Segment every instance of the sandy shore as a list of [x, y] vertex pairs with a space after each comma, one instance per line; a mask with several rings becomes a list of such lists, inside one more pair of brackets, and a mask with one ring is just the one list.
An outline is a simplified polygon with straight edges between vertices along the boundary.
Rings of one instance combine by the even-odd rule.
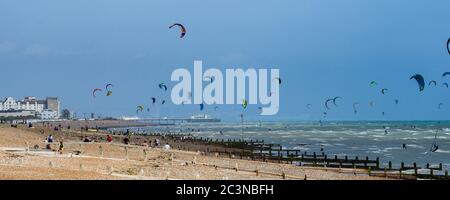
[[[38, 145], [44, 147], [44, 139], [48, 133], [37, 129], [29, 129], [24, 127], [14, 128], [4, 125], [0, 125], [0, 179], [108, 179], [147, 179], [151, 180], [170, 179], [214, 179], [218, 180], [225, 179], [233, 180], [238, 179], [297, 179], [304, 180], [306, 175], [307, 180], [374, 180], [383, 178], [368, 176], [366, 171], [349, 169], [343, 170], [327, 168], [309, 167], [301, 167], [288, 164], [270, 163], [258, 161], [244, 160], [204, 155], [199, 152], [172, 150], [164, 150], [160, 148], [152, 148], [133, 145], [125, 145], [116, 140], [111, 143], [102, 142], [88, 143], [79, 142], [79, 136], [62, 132], [55, 134], [56, 141], [64, 140], [64, 149], [62, 153], [40, 149], [34, 151], [33, 146]], [[57, 143], [52, 146], [57, 149]]]

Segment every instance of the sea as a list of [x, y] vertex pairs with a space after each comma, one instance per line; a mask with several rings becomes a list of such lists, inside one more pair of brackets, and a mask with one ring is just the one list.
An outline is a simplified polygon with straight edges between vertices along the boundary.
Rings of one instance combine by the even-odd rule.
[[[164, 126], [155, 126], [135, 129], [134, 131], [145, 133], [172, 133], [191, 134], [195, 136], [217, 139], [229, 139], [262, 140], [266, 143], [281, 144], [284, 149], [296, 149], [303, 151], [320, 153], [322, 149], [328, 156], [357, 156], [362, 159], [367, 156], [371, 159], [379, 157], [381, 166], [387, 166], [389, 161], [392, 161], [393, 167], [398, 167], [402, 161], [409, 166], [415, 162], [419, 166], [424, 168], [427, 162], [434, 165], [442, 163], [444, 169], [450, 169], [450, 121], [332, 121], [320, 122], [316, 121], [302, 122], [297, 121], [267, 122], [251, 122], [187, 123]], [[433, 145], [437, 145], [438, 149], [432, 153]]]

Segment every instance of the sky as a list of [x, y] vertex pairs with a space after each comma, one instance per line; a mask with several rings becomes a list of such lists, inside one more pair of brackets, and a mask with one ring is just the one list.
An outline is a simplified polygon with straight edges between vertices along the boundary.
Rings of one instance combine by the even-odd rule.
[[[280, 86], [280, 110], [276, 116], [259, 116], [257, 109], [260, 105], [250, 105], [244, 112], [247, 120], [415, 120], [450, 119], [450, 90], [439, 86], [444, 82], [450, 82], [450, 76], [442, 79], [441, 74], [450, 70], [450, 56], [446, 50], [446, 42], [450, 35], [450, 1], [389, 0], [307, 0], [266, 1], [248, 0], [207, 1], [89, 0], [42, 0], [38, 1], [12, 0], [0, 0], [0, 98], [11, 96], [21, 100], [24, 96], [58, 96], [62, 106], [80, 115], [93, 112], [105, 116], [136, 116], [136, 105], [144, 105], [152, 111], [140, 113], [140, 117], [184, 116], [204, 112], [226, 120], [238, 120], [242, 109], [240, 105], [221, 105], [215, 112], [212, 105], [207, 105], [204, 111], [200, 112], [198, 105], [174, 106], [170, 100], [170, 92], [162, 92], [157, 85], [162, 82], [171, 87], [177, 83], [169, 81], [172, 71], [178, 68], [193, 69], [194, 60], [203, 60], [203, 69], [214, 68], [224, 70], [228, 68], [278, 68], [283, 82]], [[439, 87], [427, 87], [420, 93], [417, 83], [409, 78], [416, 73], [423, 74], [425, 81], [436, 80]], [[114, 84], [113, 95], [108, 98], [103, 94], [94, 99], [91, 93], [94, 88], [104, 88], [107, 83]], [[328, 112], [327, 118], [323, 116], [325, 100], [336, 96], [343, 97]], [[183, 23], [187, 29], [186, 37], [180, 40], [178, 30], [167, 28], [174, 23]], [[151, 106], [151, 97], [168, 100], [164, 106]], [[354, 114], [352, 104], [359, 101], [358, 114]], [[368, 83], [373, 80], [377, 81], [379, 86], [371, 88]], [[385, 96], [380, 93], [381, 88], [389, 88]], [[374, 108], [369, 107], [370, 100], [375, 102]], [[400, 104], [394, 105], [394, 99], [398, 99]], [[438, 103], [445, 103], [439, 110]], [[310, 109], [306, 108], [306, 104], [312, 104]]]

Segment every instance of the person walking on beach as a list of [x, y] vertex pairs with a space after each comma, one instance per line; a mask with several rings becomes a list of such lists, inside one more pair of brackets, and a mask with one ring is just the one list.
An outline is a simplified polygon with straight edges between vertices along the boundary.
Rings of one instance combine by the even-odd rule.
[[61, 154], [64, 152], [62, 152], [64, 148], [64, 146], [63, 141], [60, 141], [58, 152]]
[[49, 143], [53, 143], [53, 138], [52, 134], [50, 134], [47, 139], [48, 144]]
[[170, 150], [171, 148], [171, 146], [167, 143], [166, 143], [163, 148], [165, 150]]
[[113, 139], [111, 135], [107, 135], [107, 142], [112, 142]]
[[123, 140], [124, 144], [127, 144], [128, 146], [129, 142], [129, 138], [127, 137], [126, 136]]
[[404, 149], [406, 149], [406, 144], [403, 144], [402, 147]]
[[49, 142], [49, 137], [47, 137], [44, 142], [45, 142], [45, 149], [50, 150], [51, 150], [51, 146]]

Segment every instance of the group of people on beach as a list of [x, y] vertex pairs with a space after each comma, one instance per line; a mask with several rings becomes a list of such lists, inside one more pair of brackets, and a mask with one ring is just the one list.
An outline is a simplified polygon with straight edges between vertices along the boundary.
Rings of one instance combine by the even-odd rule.
[[[50, 150], [52, 150], [51, 144], [53, 144], [54, 140], [54, 138], [52, 134], [51, 134], [47, 136], [45, 140], [45, 149]], [[59, 142], [59, 147], [57, 151], [61, 153], [64, 149], [64, 144], [62, 140], [60, 141]]]
[[[142, 135], [140, 134], [136, 134], [135, 132], [131, 132], [128, 128], [125, 132], [122, 132], [117, 135], [123, 135], [124, 137], [123, 136], [122, 142], [127, 145], [131, 143], [131, 136], [134, 135]], [[155, 140], [144, 140], [140, 146], [149, 147], [155, 148], [161, 146], [161, 142], [160, 139], [156, 138]], [[107, 142], [112, 142], [113, 140], [113, 139], [112, 135], [116, 135], [116, 132], [110, 130], [109, 133], [111, 134], [107, 134], [106, 139]], [[169, 143], [167, 143], [161, 147], [164, 149], [170, 149], [172, 148]], [[161, 139], [164, 140], [166, 140], [167, 139], [165, 135], [161, 135]]]
[[[146, 140], [142, 143], [143, 148], [144, 147], [149, 147], [156, 148], [160, 146], [161, 144], [160, 145], [160, 141], [157, 137], [153, 142], [150, 139], [148, 143]], [[171, 147], [169, 143], [167, 141], [166, 143], [162, 148], [166, 150], [167, 150], [171, 149]]]

